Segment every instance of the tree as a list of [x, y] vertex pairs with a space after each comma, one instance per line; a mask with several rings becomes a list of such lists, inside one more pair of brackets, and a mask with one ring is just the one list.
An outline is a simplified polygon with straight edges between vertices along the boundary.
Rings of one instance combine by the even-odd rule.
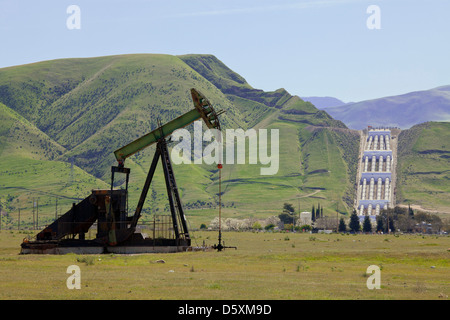
[[288, 203], [284, 203], [283, 208], [283, 212], [286, 212], [292, 214], [296, 211], [295, 210], [292, 204]]
[[316, 219], [316, 217], [315, 206], [313, 205], [312, 210], [312, 214], [311, 219], [314, 223]]
[[283, 208], [283, 212], [278, 216], [282, 223], [283, 222], [285, 224], [290, 224], [294, 223], [294, 218], [295, 210], [292, 204], [288, 203], [284, 203]]
[[444, 224], [439, 216], [432, 214], [431, 217], [432, 231], [435, 232], [440, 232]]
[[366, 232], [372, 232], [372, 227], [371, 223], [370, 218], [369, 216], [365, 216], [365, 218], [363, 224], [363, 231]]
[[397, 226], [401, 231], [408, 232], [412, 232], [414, 228], [414, 224], [415, 224], [413, 219], [411, 216], [403, 215], [399, 215], [397, 218]]
[[383, 217], [379, 215], [378, 217], [377, 215], [376, 222], [377, 222], [376, 229], [377, 232], [382, 232], [384, 230], [383, 221]]
[[394, 217], [395, 216], [392, 216], [388, 215], [388, 222], [389, 230], [386, 230], [390, 232], [395, 232]]
[[320, 215], [322, 219], [323, 217], [323, 207], [321, 207], [320, 210]]
[[411, 209], [410, 205], [408, 205], [408, 213], [411, 218], [414, 218], [414, 212], [412, 208]]
[[358, 217], [356, 213], [356, 211], [355, 209], [350, 217], [350, 221], [349, 225], [350, 231], [355, 232], [359, 232], [360, 230], [360, 222]]
[[294, 219], [294, 215], [289, 213], [283, 212], [285, 213], [282, 213], [278, 216], [281, 221], [285, 224], [292, 224]]
[[338, 232], [346, 232], [346, 230], [347, 228], [343, 217], [341, 217], [339, 224], [338, 230], [340, 231]]

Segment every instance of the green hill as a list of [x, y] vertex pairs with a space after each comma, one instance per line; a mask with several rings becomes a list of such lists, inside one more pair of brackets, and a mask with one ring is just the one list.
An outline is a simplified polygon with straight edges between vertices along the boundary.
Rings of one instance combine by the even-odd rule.
[[[164, 123], [194, 108], [188, 91], [193, 87], [202, 92], [217, 109], [227, 111], [221, 117], [222, 129], [279, 129], [280, 161], [278, 173], [271, 176], [260, 175], [261, 165], [240, 164], [224, 165], [222, 173], [223, 217], [244, 218], [263, 218], [279, 214], [286, 201], [304, 211], [319, 203], [324, 209], [324, 214], [334, 216], [337, 208], [341, 213], [350, 213], [353, 204], [359, 139], [359, 132], [349, 129], [340, 121], [333, 119], [327, 112], [319, 110], [312, 104], [289, 94], [284, 88], [269, 93], [253, 88], [241, 77], [212, 55], [190, 55], [178, 56], [150, 54], [138, 54], [79, 59], [62, 59], [0, 69], [0, 142], [0, 151], [4, 165], [0, 172], [0, 200], [4, 218], [10, 225], [16, 223], [19, 205], [27, 222], [31, 221], [32, 197], [40, 197], [41, 216], [49, 221], [54, 217], [58, 197], [59, 210], [66, 211], [73, 201], [86, 197], [93, 188], [110, 188], [110, 166], [116, 164], [113, 151], [156, 128], [158, 119]], [[194, 228], [217, 217], [218, 173], [214, 165], [181, 164], [174, 167], [187, 217]], [[155, 150], [153, 146], [126, 159], [126, 166], [131, 168], [130, 191], [130, 212], [135, 207]], [[152, 213], [167, 213], [168, 207], [162, 171], [158, 169], [144, 208], [142, 221], [149, 220]], [[119, 179], [116, 188], [124, 181]], [[192, 131], [192, 124], [186, 128]]]
[[[90, 175], [83, 170], [66, 162], [55, 160], [67, 150], [55, 142], [31, 123], [13, 110], [0, 103], [0, 156], [4, 165], [0, 169], [0, 207], [4, 213], [2, 222], [17, 227], [18, 212], [19, 206], [22, 210], [21, 223], [32, 224], [33, 199], [37, 199], [39, 210], [42, 214], [39, 220], [39, 226], [49, 223], [54, 216], [56, 211], [61, 215], [63, 207], [69, 207], [72, 202], [77, 202], [87, 196], [91, 189], [107, 187], [106, 183]], [[56, 207], [59, 202], [59, 209]]]
[[398, 139], [398, 147], [397, 202], [406, 205], [410, 204], [420, 206], [427, 209], [450, 213], [450, 143], [450, 122], [426, 122], [401, 132]]

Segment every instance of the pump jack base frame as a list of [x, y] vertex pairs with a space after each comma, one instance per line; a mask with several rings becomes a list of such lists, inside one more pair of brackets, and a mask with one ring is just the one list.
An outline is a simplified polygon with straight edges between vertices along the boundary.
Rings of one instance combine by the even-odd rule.
[[106, 254], [110, 253], [119, 254], [132, 254], [155, 253], [170, 253], [196, 251], [209, 251], [213, 249], [210, 247], [204, 247], [186, 246], [182, 245], [178, 246], [170, 245], [153, 245], [154, 241], [151, 239], [145, 239], [141, 242], [137, 244], [127, 244], [112, 246], [99, 246], [98, 243], [90, 242], [90, 240], [85, 240], [81, 241], [77, 239], [72, 240], [54, 241], [35, 241], [22, 245], [21, 254], [66, 254], [70, 253], [79, 254]]
[[[144, 185], [134, 216], [129, 217], [129, 227], [125, 229], [117, 230], [116, 236], [121, 240], [113, 245], [103, 237], [90, 240], [72, 238], [72, 239], [38, 239], [35, 241], [28, 241], [26, 238], [21, 245], [21, 254], [64, 254], [68, 253], [85, 254], [101, 254], [105, 253], [126, 254], [153, 253], [167, 253], [193, 251], [205, 251], [213, 249], [205, 246], [199, 247], [191, 246], [191, 242], [184, 213], [174, 175], [167, 146], [165, 139], [160, 139], [157, 144], [157, 148]], [[165, 178], [175, 238], [159, 238], [155, 239], [149, 238], [145, 238], [143, 234], [135, 232], [137, 222], [140, 217], [141, 211], [147, 195], [158, 161], [160, 157]], [[128, 185], [128, 179], [129, 169], [121, 167], [112, 167], [112, 177], [110, 194], [112, 198], [112, 188], [114, 181], [114, 172], [121, 172], [127, 174], [127, 187]]]

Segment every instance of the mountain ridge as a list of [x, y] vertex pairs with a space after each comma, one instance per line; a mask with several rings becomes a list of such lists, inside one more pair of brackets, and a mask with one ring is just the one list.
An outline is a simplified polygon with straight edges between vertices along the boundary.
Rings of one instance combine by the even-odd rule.
[[432, 89], [415, 91], [399, 95], [379, 98], [352, 103], [337, 107], [330, 108], [326, 108], [327, 112], [333, 117], [342, 121], [350, 128], [358, 130], [363, 129], [369, 125], [376, 126], [385, 126], [398, 127], [402, 129], [408, 129], [415, 125], [429, 121], [450, 121], [450, 85], [437, 87]]

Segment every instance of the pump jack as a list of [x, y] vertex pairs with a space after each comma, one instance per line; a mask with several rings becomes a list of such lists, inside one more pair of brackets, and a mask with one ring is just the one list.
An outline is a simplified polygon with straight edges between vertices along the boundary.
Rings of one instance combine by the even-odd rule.
[[[51, 253], [55, 254], [71, 252], [84, 253], [101, 253], [106, 252], [125, 253], [148, 252], [168, 252], [189, 250], [191, 244], [191, 240], [187, 226], [186, 220], [168, 150], [166, 139], [176, 130], [184, 127], [199, 119], [203, 119], [208, 128], [221, 130], [218, 116], [224, 111], [216, 112], [208, 100], [197, 90], [191, 88], [191, 94], [194, 105], [194, 109], [163, 125], [159, 121], [158, 128], [119, 149], [114, 152], [118, 165], [111, 167], [111, 185], [110, 190], [92, 190], [92, 194], [77, 205], [73, 204], [71, 209], [36, 235], [36, 241], [23, 240], [22, 246], [22, 253]], [[148, 191], [154, 175], [159, 159], [161, 159], [168, 197], [174, 235], [173, 239], [152, 239], [144, 238], [142, 234], [136, 233], [136, 229]], [[133, 216], [128, 217], [128, 186], [130, 170], [124, 166], [125, 160], [132, 155], [156, 143], [156, 150], [146, 180]], [[116, 173], [126, 174], [125, 190], [114, 190], [114, 181]], [[85, 235], [95, 222], [97, 222], [97, 238], [90, 240], [85, 240]], [[221, 243], [221, 233], [219, 229], [219, 245], [214, 247], [221, 251], [224, 247]]]

